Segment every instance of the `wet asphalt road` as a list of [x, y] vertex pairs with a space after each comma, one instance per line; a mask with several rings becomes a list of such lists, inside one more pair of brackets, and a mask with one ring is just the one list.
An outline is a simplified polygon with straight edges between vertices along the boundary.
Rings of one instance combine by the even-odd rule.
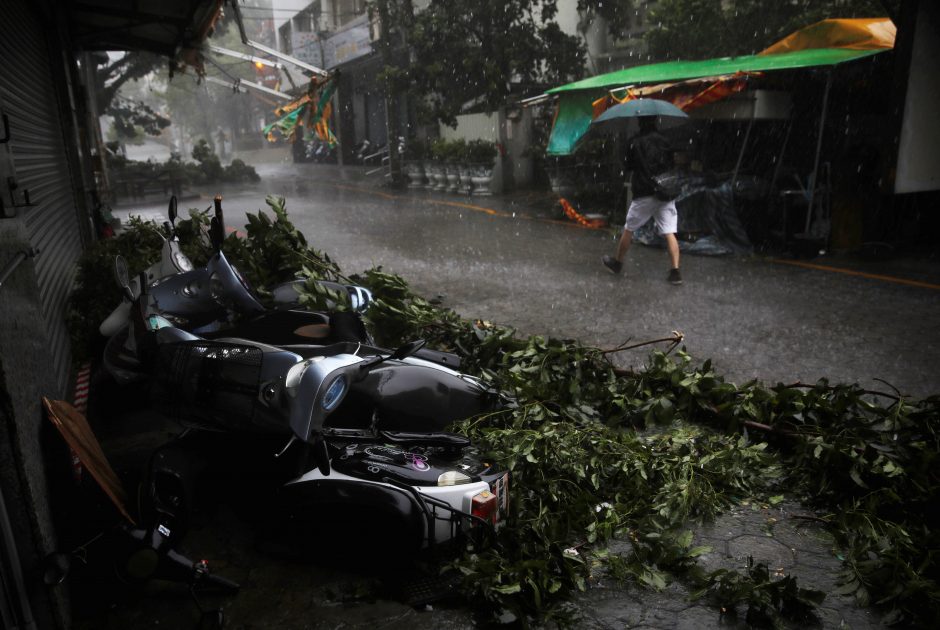
[[[601, 348], [665, 337], [675, 329], [684, 333], [686, 349], [698, 363], [708, 359], [731, 381], [797, 382], [812, 383], [821, 378], [884, 390], [883, 379], [904, 393], [920, 397], [940, 392], [940, 261], [899, 261], [869, 265], [846, 259], [819, 258], [811, 262], [921, 282], [922, 286], [789, 265], [762, 258], [683, 256], [682, 267], [685, 284], [676, 288], [665, 281], [669, 263], [665, 251], [636, 244], [628, 254], [623, 275], [614, 277], [600, 263], [600, 257], [616, 248], [614, 231], [585, 229], [564, 220], [543, 195], [533, 207], [533, 196], [471, 197], [421, 191], [393, 191], [381, 187], [376, 177], [366, 178], [362, 169], [310, 164], [269, 164], [258, 167], [264, 179], [258, 186], [223, 190], [227, 223], [237, 228], [244, 224], [243, 213], [265, 207], [264, 196], [270, 192], [286, 196], [289, 216], [313, 246], [329, 254], [349, 274], [379, 265], [406, 278], [418, 292], [428, 297], [443, 295], [445, 305], [467, 317], [480, 318], [517, 328], [518, 332], [576, 339]], [[643, 348], [616, 355], [624, 365], [642, 366], [647, 352]], [[203, 198], [185, 201], [180, 206], [209, 206], [210, 190]], [[162, 203], [134, 206], [145, 214], [165, 210]]]

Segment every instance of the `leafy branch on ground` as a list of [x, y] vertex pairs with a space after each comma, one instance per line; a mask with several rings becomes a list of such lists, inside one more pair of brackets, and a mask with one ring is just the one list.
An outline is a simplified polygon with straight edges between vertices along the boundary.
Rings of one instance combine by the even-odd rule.
[[[713, 602], [732, 596], [747, 604], [748, 620], [774, 622], [785, 616], [804, 617], [822, 594], [798, 587], [790, 576], [775, 581], [760, 564], [739, 573], [688, 571], [682, 532], [689, 520], [710, 518], [737, 499], [772, 491], [794, 494], [818, 510], [818, 518], [834, 536], [846, 557], [840, 593], [854, 595], [860, 605], [877, 604], [888, 610], [886, 619], [930, 627], [940, 624], [940, 589], [938, 585], [937, 498], [940, 445], [934, 424], [940, 416], [940, 395], [917, 401], [865, 390], [856, 385], [800, 384], [766, 386], [754, 381], [739, 386], [725, 381], [707, 361], [697, 368], [683, 350], [675, 359], [654, 351], [643, 371], [619, 371], [607, 358], [608, 351], [585, 347], [575, 341], [516, 336], [511, 329], [465, 319], [410, 292], [403, 279], [374, 268], [356, 279], [373, 290], [378, 300], [367, 316], [374, 332], [388, 347], [421, 336], [442, 349], [460, 352], [467, 370], [485, 377], [520, 401], [516, 409], [467, 422], [463, 430], [514, 473], [513, 518], [500, 534], [500, 546], [470, 554], [458, 563], [472, 596], [522, 617], [555, 613], [568, 594], [587, 587], [599, 558], [638, 584], [661, 588], [671, 576], [682, 578]], [[633, 560], [604, 558], [603, 542], [624, 535], [633, 543]], [[652, 437], [637, 438], [640, 429], [656, 430]], [[675, 454], [684, 443], [690, 451]], [[565, 553], [577, 545], [578, 554]]]
[[[697, 595], [722, 608], [745, 607], [748, 623], [776, 625], [784, 618], [805, 619], [824, 595], [798, 586], [790, 575], [775, 580], [765, 565], [749, 563], [745, 571], [704, 571], [695, 560], [708, 549], [695, 545], [689, 524], [710, 519], [743, 499], [785, 493], [799, 497], [816, 512], [810, 517], [830, 530], [845, 557], [840, 593], [853, 595], [860, 605], [878, 605], [888, 612], [886, 620], [924, 627], [940, 627], [938, 475], [940, 395], [918, 400], [866, 391], [856, 385], [792, 384], [728, 383], [707, 362], [696, 366], [683, 348], [671, 356], [655, 350], [642, 370], [625, 372], [610, 362], [612, 352], [584, 346], [576, 341], [517, 335], [513, 329], [463, 317], [413, 293], [405, 280], [378, 267], [347, 279], [328, 256], [310, 247], [288, 219], [282, 198], [267, 200], [273, 215], [249, 215], [244, 238], [228, 235], [223, 250], [257, 289], [296, 277], [358, 282], [371, 290], [376, 299], [365, 320], [377, 343], [391, 348], [416, 338], [426, 338], [432, 347], [461, 354], [463, 368], [515, 397], [516, 407], [467, 420], [459, 426], [489, 458], [513, 471], [511, 515], [492, 547], [471, 548], [451, 565], [463, 574], [466, 595], [495, 616], [509, 611], [519, 619], [571, 621], [567, 598], [606, 575], [647, 588], [660, 589], [679, 579]], [[79, 288], [72, 300], [73, 337], [83, 341], [120, 298], [111, 280], [112, 256], [119, 251], [128, 257], [132, 272], [144, 268], [160, 255], [154, 226], [137, 222], [126, 232], [89, 250], [79, 267]], [[201, 236], [209, 215], [196, 210], [178, 229], [184, 249], [198, 265], [211, 253]], [[304, 297], [314, 306], [321, 299], [308, 281]], [[610, 551], [615, 539], [629, 546], [623, 554]]]

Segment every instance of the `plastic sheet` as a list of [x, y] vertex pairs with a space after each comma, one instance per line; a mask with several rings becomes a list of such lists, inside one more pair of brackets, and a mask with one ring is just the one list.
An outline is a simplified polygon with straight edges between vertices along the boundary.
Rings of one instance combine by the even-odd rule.
[[[678, 234], [704, 234], [693, 241], [680, 239], [680, 251], [692, 254], [709, 255], [748, 254], [753, 251], [753, 246], [743, 223], [736, 210], [730, 182], [726, 182], [716, 187], [694, 185], [697, 180], [691, 180], [685, 191], [676, 201], [678, 212]], [[634, 233], [634, 240], [646, 245], [664, 247], [666, 242], [655, 230], [654, 223], [650, 221]]]

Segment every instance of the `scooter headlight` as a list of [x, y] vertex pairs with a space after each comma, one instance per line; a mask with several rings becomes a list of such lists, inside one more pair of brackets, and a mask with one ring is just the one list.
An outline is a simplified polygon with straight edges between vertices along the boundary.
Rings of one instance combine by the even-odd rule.
[[472, 481], [471, 477], [461, 472], [454, 470], [450, 470], [440, 475], [438, 479], [438, 486], [452, 486], [470, 483]]
[[324, 410], [331, 411], [341, 402], [347, 390], [348, 384], [347, 378], [345, 374], [341, 374], [331, 382], [325, 393], [321, 403]]
[[193, 268], [192, 264], [188, 258], [181, 252], [175, 252], [173, 255], [173, 260], [176, 267], [182, 272], [191, 271]]
[[285, 377], [285, 389], [289, 396], [293, 398], [297, 396], [299, 386], [302, 378], [308, 367], [318, 360], [322, 360], [322, 357], [317, 357], [299, 362], [292, 366], [288, 371]]

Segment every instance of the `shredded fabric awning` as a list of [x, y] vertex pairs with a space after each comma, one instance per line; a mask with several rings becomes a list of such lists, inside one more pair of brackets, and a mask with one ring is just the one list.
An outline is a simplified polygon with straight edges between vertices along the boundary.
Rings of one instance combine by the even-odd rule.
[[828, 19], [813, 24], [791, 34], [762, 51], [760, 55], [775, 54], [810, 49], [833, 48], [860, 50], [881, 50], [894, 48], [897, 29], [893, 22], [886, 18], [864, 18], [862, 19]]
[[113, 0], [83, 0], [79, 2], [64, 2], [71, 37], [76, 46], [84, 50], [121, 51], [148, 51], [168, 57], [182, 70], [188, 65], [199, 75], [204, 74], [202, 47], [222, 16], [223, 0], [164, 0], [160, 2], [117, 2]]
[[319, 139], [332, 147], [337, 144], [337, 139], [329, 127], [329, 121], [332, 111], [331, 97], [336, 87], [335, 81], [330, 77], [324, 79], [312, 78], [307, 92], [291, 102], [276, 109], [275, 114], [281, 118], [266, 126], [262, 132], [269, 142], [275, 142], [278, 134], [292, 143], [303, 136], [303, 128], [311, 128]]
[[635, 98], [660, 98], [671, 102], [686, 111], [717, 101], [745, 88], [749, 79], [766, 72], [835, 65], [872, 56], [893, 48], [896, 31], [894, 24], [887, 18], [866, 19], [830, 19], [813, 24], [788, 36], [756, 55], [729, 57], [695, 61], [673, 61], [633, 67], [581, 80], [548, 90], [546, 94], [558, 97], [555, 119], [547, 150], [548, 155], [567, 155], [573, 152], [593, 119], [614, 104]]
[[618, 90], [612, 90], [592, 103], [593, 119], [598, 117], [611, 106], [639, 98], [654, 98], [667, 101], [687, 112], [722, 99], [747, 87], [748, 79], [754, 76], [760, 76], [760, 73], [738, 73], [722, 77], [711, 77], [680, 82], [640, 87], [629, 87]]

